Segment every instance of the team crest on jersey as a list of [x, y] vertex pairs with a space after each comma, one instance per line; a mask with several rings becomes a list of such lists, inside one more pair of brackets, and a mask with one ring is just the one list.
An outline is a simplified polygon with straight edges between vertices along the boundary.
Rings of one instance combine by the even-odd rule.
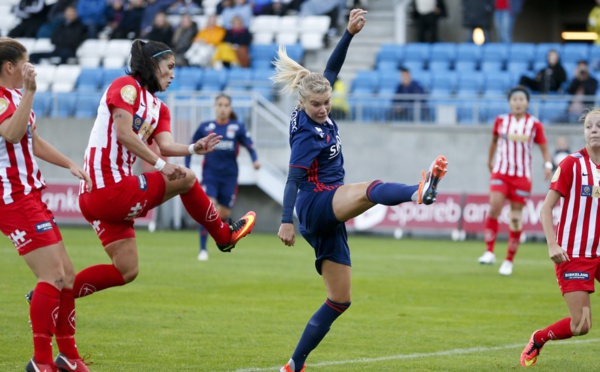
[[515, 133], [511, 133], [507, 135], [507, 139], [511, 141], [518, 142], [528, 142], [530, 137], [529, 136], [529, 135]]
[[581, 190], [581, 196], [586, 197], [592, 197], [593, 190], [593, 186], [587, 185], [582, 185]]
[[120, 93], [123, 100], [127, 103], [131, 105], [133, 105], [135, 102], [137, 98], [137, 91], [134, 86], [130, 85], [126, 85], [121, 89]]
[[141, 117], [137, 114], [134, 116], [133, 127], [135, 131], [139, 131], [139, 130], [141, 126], [143, 121]]
[[551, 180], [551, 183], [557, 182], [560, 176], [561, 170], [561, 169], [562, 168], [558, 167], [553, 176]]
[[325, 134], [320, 127], [316, 127], [315, 125], [315, 129], [318, 135], [322, 138], [324, 138]]
[[8, 108], [8, 101], [4, 98], [0, 98], [0, 115], [4, 113]]
[[227, 138], [235, 138], [236, 132], [238, 131], [239, 127], [237, 124], [230, 124], [229, 126], [228, 124], [226, 135]]

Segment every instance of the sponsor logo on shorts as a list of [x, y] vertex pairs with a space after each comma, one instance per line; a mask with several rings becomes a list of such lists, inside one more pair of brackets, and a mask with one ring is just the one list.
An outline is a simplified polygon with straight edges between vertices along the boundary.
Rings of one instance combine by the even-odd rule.
[[490, 183], [492, 184], [490, 185], [502, 185], [505, 183], [501, 180], [497, 179], [492, 179]]
[[147, 190], [147, 181], [145, 175], [138, 175], [139, 187], [140, 190], [145, 191]]
[[26, 238], [26, 232], [18, 229], [12, 233], [8, 235], [9, 239], [14, 243], [16, 249], [19, 249], [30, 243], [32, 240]]
[[563, 276], [564, 280], [589, 280], [589, 273], [583, 272], [565, 272]]
[[530, 193], [526, 191], [522, 190], [516, 190], [516, 195], [523, 197], [529, 197], [530, 195]]
[[91, 224], [94, 229], [96, 232], [99, 237], [105, 230], [101, 226], [101, 221], [97, 220], [96, 220], [91, 223]]
[[52, 224], [50, 221], [46, 221], [41, 223], [36, 224], [35, 228], [37, 233], [40, 233], [54, 229], [53, 228]]

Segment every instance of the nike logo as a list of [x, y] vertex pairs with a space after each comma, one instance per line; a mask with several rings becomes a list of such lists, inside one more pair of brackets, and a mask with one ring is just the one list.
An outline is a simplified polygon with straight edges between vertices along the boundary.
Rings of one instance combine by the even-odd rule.
[[58, 357], [63, 360], [71, 370], [75, 371], [77, 368], [77, 363], [73, 363], [73, 365], [68, 359], [61, 355], [61, 356]]
[[585, 173], [582, 173], [583, 178], [584, 177], [586, 177], [590, 174]]
[[534, 358], [530, 360], [525, 360], [525, 365], [527, 366], [531, 366], [532, 364], [536, 362], [537, 358], [536, 356], [535, 358]]

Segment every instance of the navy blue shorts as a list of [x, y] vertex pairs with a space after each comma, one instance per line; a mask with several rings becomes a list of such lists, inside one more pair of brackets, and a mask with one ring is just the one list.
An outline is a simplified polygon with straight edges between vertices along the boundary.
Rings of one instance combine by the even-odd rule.
[[321, 266], [324, 259], [345, 265], [351, 266], [350, 252], [347, 240], [347, 235], [345, 224], [337, 220], [333, 212], [332, 203], [333, 196], [337, 189], [319, 192], [303, 191], [299, 192], [296, 205], [300, 226], [299, 227], [301, 234], [314, 249], [316, 258], [315, 265], [317, 271], [321, 275]]
[[230, 209], [233, 207], [235, 202], [238, 188], [237, 177], [224, 178], [212, 177], [203, 178], [202, 182], [202, 186], [208, 196], [217, 200], [217, 203]]

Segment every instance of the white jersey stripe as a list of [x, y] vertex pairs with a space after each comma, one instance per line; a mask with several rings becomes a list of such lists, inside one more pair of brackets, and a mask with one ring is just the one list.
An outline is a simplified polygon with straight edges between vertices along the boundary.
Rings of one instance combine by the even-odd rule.
[[12, 186], [9, 181], [8, 183], [3, 181], [8, 179], [7, 175], [6, 168], [0, 168], [0, 180], [2, 180], [3, 186], [3, 200], [5, 204], [8, 204], [13, 202], [13, 198], [11, 196], [12, 190]]

